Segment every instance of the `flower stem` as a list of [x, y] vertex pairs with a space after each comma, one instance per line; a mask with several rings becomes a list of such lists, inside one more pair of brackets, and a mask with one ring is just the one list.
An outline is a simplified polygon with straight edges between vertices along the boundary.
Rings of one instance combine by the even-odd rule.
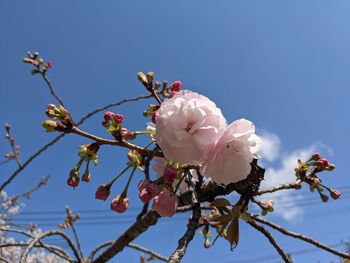
[[129, 178], [125, 187], [121, 195], [121, 196], [125, 197], [127, 196], [127, 192], [132, 179], [136, 170], [137, 166], [134, 166], [134, 167]]
[[129, 164], [124, 170], [120, 172], [117, 176], [110, 181], [107, 185], [112, 186], [116, 180], [120, 178], [131, 166]]

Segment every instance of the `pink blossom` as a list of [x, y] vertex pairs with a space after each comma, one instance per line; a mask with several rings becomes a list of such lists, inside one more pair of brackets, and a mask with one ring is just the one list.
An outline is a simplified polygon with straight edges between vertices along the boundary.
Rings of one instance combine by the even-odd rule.
[[154, 197], [154, 201], [152, 207], [153, 210], [157, 212], [160, 216], [166, 217], [170, 217], [174, 215], [176, 213], [177, 205], [177, 200], [175, 196], [172, 193], [165, 189], [166, 190], [161, 191], [160, 194]]
[[129, 200], [128, 198], [121, 195], [117, 195], [112, 201], [110, 206], [112, 210], [118, 213], [124, 213], [127, 209], [129, 205]]
[[196, 164], [201, 162], [206, 154], [211, 151], [224, 132], [226, 127], [226, 121], [222, 114], [220, 109], [211, 101], [206, 97], [190, 91], [185, 90], [178, 93], [173, 97], [164, 101], [157, 112], [156, 119], [156, 140], [163, 152], [167, 160], [190, 164]]
[[258, 157], [255, 156], [259, 148], [261, 141], [259, 137], [255, 133], [255, 127], [253, 123], [244, 119], [240, 119], [229, 125], [225, 133], [219, 141], [213, 151], [208, 154], [208, 159], [203, 164], [201, 170], [202, 174], [210, 178], [216, 182], [226, 184], [238, 182], [246, 178], [250, 172], [251, 168], [250, 164], [253, 159]]
[[154, 163], [152, 167], [153, 170], [156, 174], [157, 178], [159, 178], [163, 176], [166, 165], [166, 160], [163, 158], [157, 157], [153, 157]]

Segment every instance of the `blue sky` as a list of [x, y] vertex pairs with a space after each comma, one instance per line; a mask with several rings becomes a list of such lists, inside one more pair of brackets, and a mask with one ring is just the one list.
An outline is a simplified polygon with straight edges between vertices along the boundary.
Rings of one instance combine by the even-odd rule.
[[[135, 76], [138, 71], [154, 71], [157, 79], [181, 80], [186, 88], [206, 95], [220, 107], [229, 122], [243, 117], [254, 121], [260, 134], [275, 136], [280, 143], [272, 142], [273, 147], [279, 146], [278, 157], [262, 161], [272, 175], [289, 178], [284, 160], [317, 148], [338, 166], [332, 174], [324, 174], [324, 181], [328, 186], [350, 186], [348, 167], [350, 125], [349, 121], [350, 73], [350, 3], [346, 1], [157, 1], [61, 1], [57, 2], [1, 0], [0, 5], [0, 49], [2, 53], [0, 63], [0, 123], [10, 122], [13, 126], [13, 134], [20, 146], [23, 161], [55, 135], [45, 133], [40, 126], [47, 104], [53, 102], [42, 80], [30, 74], [30, 67], [20, 62], [28, 50], [40, 52], [42, 56], [52, 61], [54, 66], [49, 76], [75, 119], [95, 108], [120, 99], [145, 93]], [[94, 193], [97, 186], [106, 181], [123, 168], [127, 151], [106, 147], [100, 150], [100, 165], [93, 169], [92, 183], [81, 185], [75, 192], [66, 186], [67, 174], [77, 160], [77, 145], [90, 142], [73, 135], [65, 138], [32, 163], [7, 190], [11, 194], [19, 193], [36, 183], [41, 176], [51, 175], [52, 179], [49, 185], [34, 195], [32, 200], [28, 201], [21, 217], [33, 219], [40, 223], [57, 223], [65, 214], [24, 214], [33, 212], [62, 211], [67, 203], [73, 210], [108, 210], [109, 203], [94, 201]], [[345, 197], [336, 202], [303, 206], [297, 217], [287, 220], [282, 213], [271, 216], [271, 219], [289, 228], [315, 237], [327, 244], [336, 244], [349, 238], [350, 226], [348, 220], [350, 205]], [[265, 262], [253, 259], [277, 254], [266, 240], [242, 222], [240, 245], [231, 253], [225, 241], [218, 241], [211, 250], [202, 249], [202, 238], [198, 234], [183, 262]], [[117, 237], [123, 231], [137, 210], [131, 210], [122, 216], [108, 211], [90, 213], [82, 212], [82, 222], [104, 221], [90, 217], [105, 217], [106, 222], [122, 220], [120, 223], [110, 224], [98, 223], [78, 226], [83, 246], [86, 252], [99, 242]], [[171, 253], [185, 229], [187, 215], [175, 219], [165, 220], [135, 241], [166, 255]], [[120, 107], [114, 110], [125, 115], [125, 124], [132, 129], [143, 129], [146, 121], [141, 114], [147, 102]], [[296, 262], [328, 262], [337, 258], [321, 251], [295, 254]], [[275, 234], [286, 251], [293, 252], [313, 247]], [[108, 136], [100, 124], [102, 117], [101, 113], [82, 127], [101, 136]], [[114, 260], [137, 262], [139, 253], [127, 249]], [[299, 194], [289, 193], [286, 199], [315, 200], [315, 195], [305, 191]], [[0, 166], [2, 178], [11, 173], [16, 167], [14, 163]], [[3, 138], [0, 142], [1, 152], [5, 153], [10, 149]], [[136, 209], [142, 204], [134, 194], [131, 206]], [[122, 184], [114, 189], [115, 195], [122, 190]], [[266, 262], [280, 262], [277, 257], [266, 260]]]

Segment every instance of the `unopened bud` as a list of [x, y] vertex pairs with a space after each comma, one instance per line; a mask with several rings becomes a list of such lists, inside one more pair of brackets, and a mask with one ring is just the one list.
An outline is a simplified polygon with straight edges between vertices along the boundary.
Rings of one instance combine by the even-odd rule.
[[129, 200], [128, 198], [121, 195], [117, 195], [112, 201], [110, 206], [112, 210], [118, 213], [124, 213], [128, 208], [129, 204]]
[[82, 181], [86, 182], [90, 182], [91, 178], [91, 174], [90, 174], [89, 170], [86, 170], [82, 177]]
[[80, 181], [79, 172], [74, 169], [72, 170], [71, 171], [69, 177], [67, 181], [67, 184], [72, 187], [74, 188], [78, 186]]
[[54, 121], [50, 120], [46, 120], [42, 123], [42, 127], [46, 129], [46, 132], [52, 132], [56, 131], [58, 127], [58, 123]]
[[143, 72], [139, 72], [137, 73], [138, 79], [143, 85], [147, 87], [148, 84], [147, 79], [147, 78]]
[[103, 185], [99, 186], [95, 194], [95, 198], [99, 200], [103, 200], [104, 201], [109, 197], [110, 193], [110, 185]]
[[339, 198], [341, 195], [341, 194], [338, 190], [334, 189], [331, 189], [330, 192], [331, 197], [335, 200]]
[[326, 203], [329, 199], [329, 197], [328, 196], [321, 193], [320, 194], [320, 195], [322, 202]]

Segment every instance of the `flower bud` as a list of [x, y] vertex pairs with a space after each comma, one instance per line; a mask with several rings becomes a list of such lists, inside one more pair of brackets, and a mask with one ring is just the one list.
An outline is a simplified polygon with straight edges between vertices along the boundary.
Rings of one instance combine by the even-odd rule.
[[320, 154], [317, 152], [313, 154], [311, 158], [313, 160], [317, 161], [322, 158]]
[[321, 193], [320, 194], [320, 195], [322, 202], [326, 203], [329, 199], [329, 197], [328, 196]]
[[109, 120], [113, 119], [115, 114], [111, 112], [107, 111], [109, 112], [105, 112], [104, 115], [104, 119], [105, 121], [109, 121]]
[[114, 117], [115, 122], [119, 124], [121, 124], [123, 122], [124, 118], [124, 116], [120, 114], [115, 114]]
[[42, 123], [42, 127], [46, 129], [46, 132], [52, 132], [56, 131], [58, 127], [58, 123], [54, 121], [50, 120], [46, 120]]
[[147, 79], [144, 73], [143, 72], [139, 72], [137, 73], [138, 79], [143, 85], [147, 87], [148, 83]]
[[91, 178], [91, 174], [90, 174], [89, 170], [86, 170], [82, 177], [82, 181], [86, 182], [90, 182]]
[[177, 80], [178, 81], [173, 82], [170, 87], [170, 88], [172, 92], [176, 92], [176, 93], [180, 91], [182, 87], [182, 85], [183, 85], [181, 81]]
[[99, 200], [103, 200], [104, 201], [109, 197], [110, 193], [110, 185], [100, 185], [97, 190], [95, 194], [95, 198]]
[[152, 119], [151, 119], [154, 124], [156, 124], [156, 119], [157, 113], [158, 112], [154, 111], [152, 113]]
[[166, 167], [164, 170], [164, 176], [163, 174], [164, 182], [167, 184], [172, 185], [177, 177], [177, 170], [174, 168], [170, 167]]
[[330, 192], [331, 197], [335, 200], [339, 198], [341, 195], [341, 194], [338, 190], [334, 189], [331, 189]]
[[322, 158], [318, 160], [318, 164], [324, 168], [328, 166], [329, 166], [330, 162], [329, 164], [329, 161], [324, 158]]
[[124, 213], [128, 208], [129, 204], [129, 200], [128, 198], [121, 195], [117, 195], [112, 201], [110, 206], [112, 210], [118, 213]]
[[73, 169], [74, 170], [71, 170], [68, 180], [67, 179], [67, 184], [72, 187], [74, 188], [78, 186], [80, 181], [79, 175], [79, 171], [77, 171]]

